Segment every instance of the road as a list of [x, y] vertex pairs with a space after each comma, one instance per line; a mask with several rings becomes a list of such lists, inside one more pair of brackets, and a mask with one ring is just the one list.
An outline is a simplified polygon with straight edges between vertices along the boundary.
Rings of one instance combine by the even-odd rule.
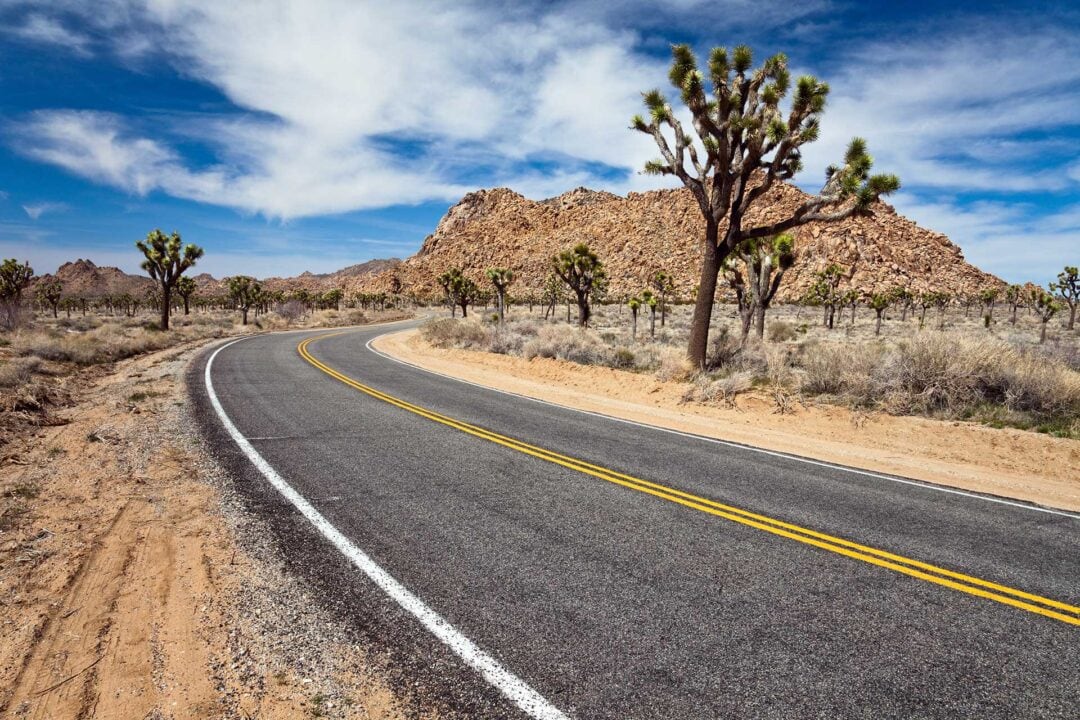
[[191, 372], [192, 393], [206, 440], [230, 471], [252, 510], [266, 519], [288, 562], [330, 609], [392, 659], [402, 681], [444, 712], [468, 717], [689, 718], [1078, 717], [1080, 698], [1080, 518], [640, 426], [471, 386], [395, 362], [368, 349], [368, 340], [393, 328], [261, 335], [206, 352]]

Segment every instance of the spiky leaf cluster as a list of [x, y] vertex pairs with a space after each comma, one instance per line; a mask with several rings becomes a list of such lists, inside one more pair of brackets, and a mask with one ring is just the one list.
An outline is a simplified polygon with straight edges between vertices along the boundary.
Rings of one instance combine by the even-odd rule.
[[842, 164], [831, 167], [824, 190], [801, 205], [790, 217], [761, 227], [743, 228], [741, 224], [749, 207], [778, 181], [789, 180], [802, 169], [801, 148], [820, 137], [820, 121], [829, 91], [827, 84], [808, 74], [797, 79], [787, 113], [780, 106], [793, 87], [786, 56], [782, 53], [769, 57], [754, 71], [752, 50], [746, 46], [713, 49], [708, 59], [708, 79], [699, 68], [696, 56], [687, 44], [673, 45], [669, 79], [692, 117], [693, 136], [686, 131], [664, 94], [658, 88], [642, 93], [648, 116], [636, 115], [630, 127], [654, 138], [662, 156], [645, 164], [645, 173], [677, 176], [692, 192], [707, 220], [719, 224], [726, 216], [730, 221], [727, 236], [721, 240], [732, 250], [746, 238], [767, 237], [808, 222], [838, 220], [867, 210], [874, 201], [897, 190], [901, 184], [895, 175], [870, 175], [873, 162], [861, 137], [852, 140]]
[[166, 288], [172, 288], [180, 276], [204, 255], [203, 249], [193, 244], [182, 245], [181, 235], [175, 232], [167, 236], [158, 228], [148, 233], [146, 241], [136, 241], [136, 245], [146, 258], [140, 265], [153, 279], [157, 280]]

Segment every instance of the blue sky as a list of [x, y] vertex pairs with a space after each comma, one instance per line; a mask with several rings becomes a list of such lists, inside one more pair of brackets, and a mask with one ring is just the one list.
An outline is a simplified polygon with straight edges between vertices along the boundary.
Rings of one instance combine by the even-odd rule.
[[879, 170], [899, 173], [905, 185], [893, 202], [902, 213], [958, 242], [969, 260], [1009, 280], [1046, 282], [1066, 263], [1080, 263], [1080, 12], [1065, 3], [958, 2], [954, 3], [738, 0], [676, 0], [661, 5], [631, 0], [539, 3], [324, 0], [249, 3], [212, 0], [56, 0], [49, 2], [0, 1], [0, 256], [27, 259], [42, 273], [78, 256], [135, 271], [139, 263], [132, 242], [154, 227], [178, 231], [208, 251], [198, 268], [220, 275], [244, 272], [261, 276], [329, 271], [370, 258], [412, 254], [450, 204], [472, 188], [508, 185], [537, 200], [583, 185], [622, 193], [664, 186], [664, 181], [637, 173], [656, 152], [649, 139], [626, 128], [644, 90], [665, 85], [669, 43], [690, 41], [703, 57], [712, 45], [751, 44], [759, 57], [782, 49], [796, 72], [813, 72], [832, 87], [821, 140], [807, 150], [799, 184], [812, 191], [853, 134], [867, 136]]

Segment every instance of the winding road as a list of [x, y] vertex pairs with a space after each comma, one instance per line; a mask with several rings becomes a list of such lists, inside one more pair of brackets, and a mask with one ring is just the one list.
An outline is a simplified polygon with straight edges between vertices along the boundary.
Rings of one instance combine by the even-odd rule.
[[418, 683], [439, 708], [468, 717], [609, 718], [823, 717], [1076, 718], [1080, 704], [1080, 516], [934, 487], [606, 418], [477, 387], [403, 364], [371, 350], [367, 341], [398, 326], [262, 335], [216, 346], [191, 368], [191, 391], [208, 445], [233, 475], [250, 508], [267, 521], [289, 563], [329, 608], [396, 660], [404, 682]]

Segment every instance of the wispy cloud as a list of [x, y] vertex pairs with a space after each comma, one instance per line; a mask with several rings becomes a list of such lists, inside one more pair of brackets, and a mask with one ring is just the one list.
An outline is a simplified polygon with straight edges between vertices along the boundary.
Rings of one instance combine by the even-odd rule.
[[67, 209], [67, 204], [56, 202], [40, 202], [38, 203], [26, 204], [22, 205], [22, 209], [30, 219], [35, 221], [47, 213], [61, 212]]
[[29, 42], [57, 46], [77, 55], [86, 57], [90, 55], [90, 38], [86, 35], [73, 30], [64, 25], [60, 20], [40, 13], [31, 13], [23, 18], [22, 21], [4, 28], [4, 33]]

